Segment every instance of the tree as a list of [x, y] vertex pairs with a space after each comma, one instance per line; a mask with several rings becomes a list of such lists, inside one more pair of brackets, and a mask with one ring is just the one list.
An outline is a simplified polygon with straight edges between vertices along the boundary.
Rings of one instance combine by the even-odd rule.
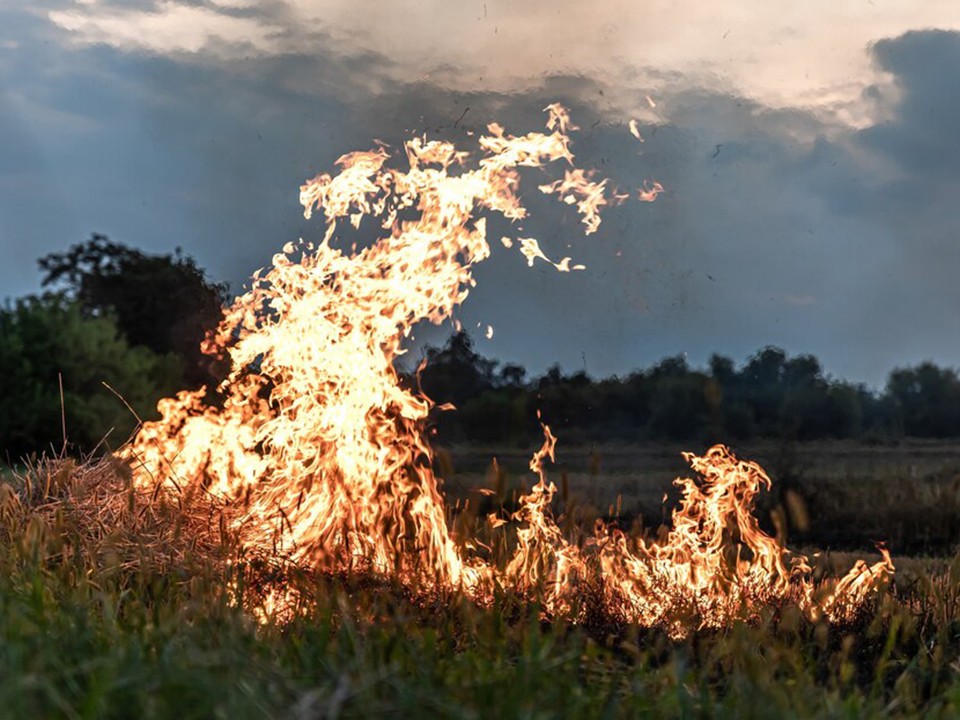
[[903, 430], [906, 435], [920, 437], [955, 437], [960, 435], [960, 379], [954, 370], [940, 368], [929, 362], [924, 362], [914, 368], [897, 369], [890, 374], [887, 386], [887, 393], [897, 408]]
[[746, 389], [746, 380], [736, 369], [732, 359], [715, 354], [709, 358], [710, 377], [714, 381], [719, 392], [719, 406], [717, 410], [720, 417], [718, 439], [723, 435], [723, 439], [744, 440], [752, 438], [756, 431], [753, 408]]
[[527, 371], [523, 366], [513, 363], [508, 363], [502, 367], [499, 373], [499, 383], [501, 386], [517, 390], [523, 389]]
[[[119, 332], [113, 315], [92, 316], [63, 294], [47, 294], [41, 297], [26, 297], [0, 309], [0, 459], [17, 460], [34, 451], [59, 450], [63, 444], [62, 410], [65, 416], [67, 437], [81, 451], [91, 451], [105, 438], [106, 447], [115, 447], [125, 441], [137, 422], [124, 400], [144, 419], [150, 418], [158, 397], [174, 392], [182, 370], [175, 355], [160, 356], [145, 347], [131, 347]], [[106, 382], [123, 397], [123, 402], [101, 383]]]
[[774, 347], [766, 347], [748, 360], [741, 374], [743, 379], [746, 395], [753, 409], [754, 419], [759, 432], [768, 435], [775, 435], [780, 433], [780, 414], [783, 397], [783, 387], [784, 366], [786, 362], [786, 354], [782, 349]]
[[451, 403], [458, 407], [462, 406], [468, 399], [479, 396], [483, 392], [494, 387], [496, 362], [485, 358], [475, 352], [472, 339], [464, 330], [451, 335], [443, 348], [427, 347], [426, 352], [426, 366], [420, 376], [421, 387], [429, 397], [439, 403]]
[[222, 318], [227, 289], [225, 284], [212, 283], [191, 257], [182, 255], [179, 249], [172, 255], [148, 255], [111, 241], [104, 235], [94, 234], [87, 242], [74, 245], [67, 252], [50, 254], [39, 260], [40, 269], [44, 272], [43, 285], [58, 288], [89, 317], [113, 316], [119, 330], [131, 345], [144, 347], [159, 355], [174, 354], [182, 359], [185, 384], [190, 387], [215, 386], [223, 376], [225, 368], [201, 352], [201, 344], [207, 332], [215, 328]]
[[683, 356], [662, 359], [649, 373], [648, 380], [652, 385], [648, 431], [651, 436], [667, 438], [673, 440], [700, 438], [709, 421], [711, 412], [709, 400], [709, 379], [702, 373], [691, 370]]

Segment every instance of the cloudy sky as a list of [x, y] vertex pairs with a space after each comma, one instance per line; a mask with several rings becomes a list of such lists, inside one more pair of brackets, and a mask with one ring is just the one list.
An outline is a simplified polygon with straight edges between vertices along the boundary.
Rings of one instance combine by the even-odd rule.
[[[955, 0], [789, 2], [672, 0], [579, 2], [427, 0], [394, 4], [367, 0], [0, 0], [0, 299], [38, 290], [37, 258], [98, 233], [153, 252], [182, 248], [235, 290], [285, 242], [320, 232], [301, 218], [297, 187], [347, 151], [369, 148], [374, 137], [397, 146], [414, 131], [463, 142], [493, 119], [516, 133], [538, 128], [547, 102], [567, 103], [581, 128], [573, 148], [580, 165], [597, 168], [623, 188], [656, 179], [667, 189], [655, 203], [633, 203], [610, 211], [598, 234], [583, 239], [569, 209], [537, 202], [538, 217], [524, 229], [539, 236], [548, 255], [571, 255], [588, 269], [562, 276], [547, 266], [528, 269], [519, 254], [499, 248], [477, 272], [479, 286], [458, 315], [467, 328], [490, 324], [497, 331], [490, 341], [476, 333], [480, 351], [540, 371], [555, 362], [596, 375], [619, 373], [683, 352], [697, 365], [717, 351], [740, 361], [767, 343], [817, 355], [833, 375], [880, 385], [890, 368], [927, 359], [960, 366], [960, 6]], [[635, 117], [646, 142], [639, 144], [625, 127]]]

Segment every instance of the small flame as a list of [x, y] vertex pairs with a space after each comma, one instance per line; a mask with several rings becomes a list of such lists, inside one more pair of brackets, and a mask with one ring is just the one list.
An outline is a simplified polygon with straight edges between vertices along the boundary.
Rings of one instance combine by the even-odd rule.
[[521, 252], [527, 260], [528, 266], [532, 267], [536, 259], [540, 259], [549, 264], [554, 266], [559, 272], [569, 272], [572, 270], [581, 270], [586, 269], [584, 265], [579, 264], [570, 266], [571, 258], [567, 257], [562, 258], [559, 262], [554, 262], [547, 257], [540, 248], [538, 241], [534, 238], [518, 238]]
[[600, 215], [601, 208], [611, 202], [606, 193], [607, 179], [597, 182], [592, 181], [584, 170], [577, 168], [571, 170], [567, 170], [563, 179], [552, 183], [539, 186], [540, 191], [546, 194], [557, 194], [567, 205], [576, 205], [578, 211], [582, 216], [582, 221], [586, 228], [585, 234], [589, 235], [596, 232], [601, 222]]
[[645, 181], [643, 186], [638, 193], [638, 199], [644, 202], [654, 202], [661, 193], [664, 192], [664, 188], [660, 182], [656, 181]]

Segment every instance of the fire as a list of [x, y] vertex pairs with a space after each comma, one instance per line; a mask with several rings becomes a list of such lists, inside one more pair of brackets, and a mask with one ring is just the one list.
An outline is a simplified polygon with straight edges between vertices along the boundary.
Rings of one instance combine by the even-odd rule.
[[[447, 321], [473, 288], [472, 267], [490, 256], [485, 216], [493, 212], [515, 222], [528, 216], [520, 195], [520, 168], [567, 163], [562, 179], [538, 187], [576, 208], [589, 235], [600, 226], [600, 210], [628, 197], [573, 165], [570, 133], [576, 129], [562, 105], [547, 106], [547, 131], [514, 136], [494, 122], [479, 139], [479, 161], [448, 142], [416, 137], [405, 143], [399, 164], [386, 146], [341, 156], [336, 174], [320, 174], [300, 187], [305, 216], [322, 211], [328, 229], [320, 244], [288, 244], [247, 293], [237, 299], [205, 349], [230, 356], [232, 371], [218, 390], [220, 402], [207, 401], [204, 392], [184, 392], [160, 403], [161, 420], [145, 425], [125, 452], [138, 486], [158, 492], [201, 488], [233, 503], [233, 527], [246, 547], [325, 571], [374, 573], [423, 592], [461, 592], [483, 605], [502, 587], [539, 600], [549, 615], [581, 616], [584, 593], [591, 593], [606, 610], [634, 623], [667, 627], [673, 635], [754, 615], [765, 603], [792, 598], [812, 617], [841, 618], [892, 574], [889, 556], [871, 568], [861, 563], [844, 579], [815, 588], [806, 558], [793, 555], [761, 531], [751, 511], [756, 493], [771, 482], [756, 464], [739, 461], [723, 446], [687, 459], [702, 480], [678, 480], [683, 496], [666, 537], [654, 543], [600, 524], [587, 544], [572, 544], [554, 521], [550, 506], [556, 487], [546, 478], [545, 461], [552, 460], [556, 439], [544, 424], [545, 442], [529, 464], [539, 480], [511, 517], [491, 516], [489, 532], [505, 525], [516, 535], [509, 557], [499, 565], [479, 555], [470, 539], [458, 539], [452, 532], [424, 430], [431, 400], [404, 387], [394, 366], [415, 323]], [[367, 247], [344, 252], [334, 242], [344, 220], [356, 229], [366, 222], [380, 223], [382, 237]], [[517, 246], [530, 265], [539, 258], [562, 271], [583, 269], [568, 257], [552, 262], [533, 237], [502, 238], [505, 248]], [[640, 198], [653, 200], [663, 188], [657, 183], [640, 188]]]
[[664, 188], [660, 182], [656, 181], [645, 181], [643, 186], [638, 192], [638, 199], [644, 202], [654, 202], [661, 193], [664, 192]]

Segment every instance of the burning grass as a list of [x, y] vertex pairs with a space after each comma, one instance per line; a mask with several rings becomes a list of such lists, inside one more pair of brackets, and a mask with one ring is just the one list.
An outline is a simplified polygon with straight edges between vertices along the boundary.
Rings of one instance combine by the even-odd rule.
[[[490, 513], [468, 533], [446, 506], [425, 431], [431, 400], [401, 384], [395, 365], [416, 322], [448, 320], [473, 287], [472, 267], [490, 256], [485, 214], [523, 221], [519, 169], [573, 161], [570, 119], [560, 105], [550, 105], [546, 132], [512, 136], [494, 122], [477, 140], [482, 156], [476, 161], [449, 143], [414, 137], [403, 148], [407, 167], [394, 167], [386, 147], [341, 156], [337, 175], [320, 175], [300, 187], [305, 212], [323, 211], [328, 232], [320, 245], [288, 246], [229, 311], [206, 349], [231, 360], [232, 370], [212, 403], [202, 389], [160, 402], [161, 420], [146, 425], [117, 458], [78, 464], [65, 460], [38, 463], [1, 492], [0, 513], [7, 542], [4, 579], [16, 610], [60, 613], [80, 627], [93, 626], [92, 643], [118, 638], [142, 669], [163, 667], [163, 653], [178, 654], [178, 622], [201, 657], [223, 643], [234, 643], [221, 670], [257, 705], [238, 712], [316, 716], [394, 712], [461, 716], [465, 711], [529, 715], [544, 706], [587, 717], [615, 709], [672, 714], [720, 711], [737, 694], [740, 677], [771, 683], [789, 668], [805, 687], [849, 688], [854, 709], [872, 708], [891, 691], [888, 664], [911, 615], [882, 591], [894, 571], [888, 554], [872, 566], [860, 561], [843, 577], [815, 579], [807, 560], [762, 531], [753, 513], [755, 496], [771, 484], [763, 469], [718, 445], [702, 455], [684, 454], [696, 477], [676, 481], [682, 498], [669, 527], [656, 541], [598, 522], [591, 532], [565, 533], [553, 512], [555, 487], [546, 474], [557, 440], [544, 424], [544, 442], [528, 466], [538, 481], [510, 513]], [[53, 675], [68, 681], [64, 709], [96, 716], [133, 686], [146, 694], [129, 702], [151, 715], [150, 694], [115, 664], [103, 672], [96, 663]], [[600, 225], [600, 210], [629, 197], [583, 170], [566, 169], [562, 180], [537, 186], [578, 210], [588, 235]], [[334, 246], [339, 223], [379, 222], [384, 235], [366, 248], [347, 252]], [[200, 715], [239, 711], [236, 701], [204, 697], [194, 679], [177, 678], [191, 689]], [[551, 262], [533, 238], [516, 238], [527, 263], [544, 260], [563, 273], [583, 268], [567, 258]], [[255, 678], [236, 665], [235, 648], [244, 646], [263, 662]], [[298, 672], [337, 679], [292, 698], [302, 683]], [[856, 651], [874, 663], [875, 683], [865, 681]], [[769, 707], [799, 700], [792, 689], [781, 697], [770, 687]], [[926, 687], [908, 698], [914, 706], [933, 697]], [[550, 687], [554, 703], [530, 703]], [[911, 671], [897, 667], [894, 688]], [[941, 682], [942, 656], [930, 681]], [[7, 659], [22, 674], [25, 660]], [[818, 709], [834, 710], [828, 695]]]
[[[960, 653], [960, 559], [934, 572], [915, 566], [910, 579], [860, 605], [856, 614], [839, 623], [812, 621], [790, 597], [766, 604], [752, 618], [678, 638], [666, 628], [644, 628], [608, 612], [610, 605], [584, 591], [581, 621], [544, 620], [543, 606], [507, 588], [482, 607], [460, 593], [417, 594], [404, 584], [366, 572], [326, 574], [308, 566], [270, 564], [246, 555], [219, 519], [228, 509], [202, 495], [177, 502], [134, 490], [124, 466], [108, 459], [85, 463], [42, 461], [3, 487], [0, 604], [0, 703], [9, 716], [124, 717], [355, 717], [386, 714], [413, 717], [529, 716], [600, 717], [723, 715], [770, 717], [860, 716], [870, 714], [949, 716], [958, 710], [960, 679], [954, 662]], [[270, 591], [279, 587], [297, 594], [297, 613], [269, 618]]]
[[148, 493], [133, 486], [129, 469], [112, 455], [80, 462], [65, 458], [42, 458], [13, 476], [12, 482], [0, 484], [0, 518], [4, 544], [21, 544], [25, 554], [81, 571], [88, 580], [109, 576], [125, 579], [146, 575], [170, 578], [194, 572], [194, 564], [224, 563], [232, 554], [235, 540], [227, 529], [225, 514], [230, 510], [205, 493], [188, 489], [181, 493]]
[[[603, 547], [581, 533], [580, 543], [565, 541], [558, 526], [548, 538], [554, 550], [532, 553], [527, 545], [543, 542], [541, 525], [551, 514], [552, 493], [540, 464], [549, 453], [546, 449], [530, 465], [540, 475], [538, 504], [520, 507], [510, 522], [464, 524], [451, 517], [463, 547], [486, 548], [485, 560], [505, 580], [479, 600], [469, 588], [415, 584], [360, 557], [347, 567], [325, 568], [290, 553], [245, 545], [233, 527], [248, 510], [240, 503], [229, 503], [197, 487], [138, 489], [125, 463], [110, 456], [78, 463], [70, 459], [42, 459], [0, 487], [0, 530], [6, 543], [20, 546], [25, 556], [78, 573], [76, 577], [95, 584], [110, 578], [122, 591], [138, 583], [173, 582], [213, 573], [226, 594], [235, 590], [245, 596], [241, 606], [264, 621], [289, 621], [325, 591], [331, 579], [345, 586], [375, 588], [427, 609], [449, 602], [465, 602], [486, 611], [507, 599], [537, 607], [544, 622], [570, 622], [620, 635], [637, 624], [636, 597], [609, 584]], [[697, 506], [718, 490], [707, 485], [703, 492], [686, 479], [687, 504], [674, 514], [674, 525], [653, 545], [617, 530], [609, 531], [613, 542], [634, 545], [633, 553], [648, 553], [652, 564], [661, 552], [702, 554], [699, 563], [679, 564], [666, 559], [668, 571], [690, 573], [684, 584], [650, 564], [643, 598], [656, 598], [656, 614], [648, 612], [638, 625], [680, 638], [692, 630], [716, 627], [738, 620], [755, 624], [770, 613], [797, 612], [814, 622], [823, 614], [837, 624], [850, 624], [876, 591], [869, 568], [859, 562], [842, 583], [863, 583], [870, 593], [838, 593], [834, 579], [812, 583], [805, 557], [793, 557], [755, 527], [754, 519], [739, 526], [733, 512], [704, 520], [710, 513]], [[579, 554], [580, 576], [559, 594], [556, 551]], [[779, 564], [783, 586], [772, 583], [762, 563], [763, 552], [776, 552], [766, 561]], [[681, 541], [676, 537], [690, 521], [702, 526]], [[846, 601], [844, 606], [830, 607], [836, 596]], [[748, 494], [744, 508], [749, 511], [753, 496]], [[682, 542], [698, 544], [685, 550]]]

